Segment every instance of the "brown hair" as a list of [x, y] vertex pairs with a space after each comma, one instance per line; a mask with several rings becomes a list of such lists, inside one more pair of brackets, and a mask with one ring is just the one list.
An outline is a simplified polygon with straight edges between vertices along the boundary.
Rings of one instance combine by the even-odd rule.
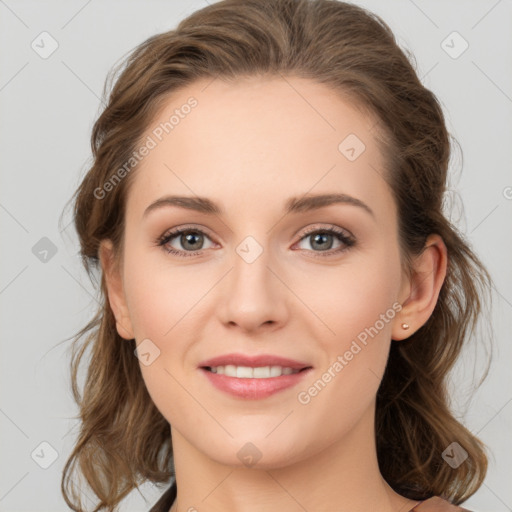
[[[478, 296], [486, 292], [490, 301], [491, 277], [467, 242], [443, 214], [450, 144], [441, 107], [434, 94], [422, 85], [405, 51], [400, 49], [389, 27], [376, 15], [354, 5], [332, 0], [224, 0], [194, 12], [173, 30], [154, 36], [139, 45], [113, 73], [119, 73], [104, 109], [93, 128], [91, 143], [94, 161], [73, 197], [75, 226], [79, 237], [83, 262], [89, 275], [99, 268], [98, 249], [101, 239], [112, 239], [117, 255], [122, 255], [125, 203], [134, 170], [99, 200], [97, 192], [131, 156], [144, 133], [169, 94], [201, 78], [229, 80], [251, 75], [304, 77], [329, 86], [352, 99], [375, 117], [386, 165], [386, 178], [398, 207], [401, 251], [405, 268], [411, 271], [411, 257], [421, 252], [428, 235], [437, 232], [446, 244], [449, 259], [447, 273], [435, 308], [429, 320], [406, 341], [392, 343], [388, 364], [377, 397], [375, 434], [381, 474], [396, 492], [412, 499], [424, 499], [437, 494], [459, 504], [477, 491], [486, 474], [487, 462], [483, 444], [456, 419], [450, 409], [446, 379], [465, 343], [474, 332], [484, 303]], [[76, 465], [100, 501], [94, 510], [111, 509], [143, 481], [168, 482], [172, 476], [172, 449], [169, 424], [154, 405], [146, 389], [134, 351], [135, 341], [120, 338], [101, 277], [101, 306], [92, 320], [75, 336], [71, 369], [73, 395], [79, 406], [81, 427], [78, 439], [64, 469], [61, 488], [66, 502], [75, 511], [84, 510], [74, 486], [67, 492]], [[465, 462], [453, 470], [440, 455], [455, 440], [470, 454]], [[82, 397], [78, 389], [78, 368], [88, 347], [92, 349]]]

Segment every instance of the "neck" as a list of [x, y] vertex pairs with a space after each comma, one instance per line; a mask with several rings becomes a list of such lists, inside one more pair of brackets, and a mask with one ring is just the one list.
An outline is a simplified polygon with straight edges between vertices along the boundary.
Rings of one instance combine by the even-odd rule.
[[176, 429], [171, 429], [172, 435], [177, 488], [177, 498], [170, 512], [183, 512], [197, 510], [212, 512], [254, 512], [263, 510], [270, 512], [286, 510], [292, 512], [303, 512], [307, 510], [336, 510], [340, 512], [378, 510], [382, 512], [407, 512], [418, 503], [407, 499], [394, 492], [382, 477], [378, 465], [374, 435], [374, 409], [370, 409], [362, 420], [341, 438], [321, 452], [289, 465], [267, 468], [224, 465], [208, 457], [193, 446]]

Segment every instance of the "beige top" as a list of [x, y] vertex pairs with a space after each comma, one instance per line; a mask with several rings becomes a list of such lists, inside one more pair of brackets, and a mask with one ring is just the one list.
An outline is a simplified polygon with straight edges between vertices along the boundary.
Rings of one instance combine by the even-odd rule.
[[[421, 502], [408, 512], [472, 512], [467, 509], [454, 505], [447, 501], [439, 497], [433, 497]], [[175, 482], [169, 487], [155, 504], [148, 512], [169, 512], [170, 509], [176, 497], [177, 491], [176, 484]]]

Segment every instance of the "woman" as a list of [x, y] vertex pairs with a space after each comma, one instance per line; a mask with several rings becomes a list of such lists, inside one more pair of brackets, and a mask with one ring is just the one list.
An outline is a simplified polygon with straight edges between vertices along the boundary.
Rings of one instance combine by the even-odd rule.
[[[72, 510], [84, 510], [70, 476], [76, 465], [100, 501], [97, 509], [112, 509], [142, 481], [174, 482], [151, 511], [220, 510], [351, 510], [407, 511], [454, 510], [481, 486], [488, 465], [483, 444], [455, 418], [448, 405], [446, 378], [475, 325], [481, 309], [479, 295], [490, 290], [491, 280], [484, 266], [442, 211], [450, 147], [442, 110], [434, 95], [421, 82], [383, 20], [359, 7], [331, 0], [223, 0], [192, 14], [172, 31], [152, 37], [137, 48], [128, 59], [92, 132], [94, 162], [75, 195], [75, 221], [86, 270], [101, 269], [103, 306], [77, 337], [86, 341], [73, 358], [74, 393], [81, 410], [82, 431], [63, 472], [62, 492]], [[80, 360], [90, 345], [91, 357], [83, 397], [75, 381]]]

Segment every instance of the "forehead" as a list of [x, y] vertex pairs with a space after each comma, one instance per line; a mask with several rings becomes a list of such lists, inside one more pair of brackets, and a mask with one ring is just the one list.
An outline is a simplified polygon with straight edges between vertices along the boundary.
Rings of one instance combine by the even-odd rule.
[[220, 201], [242, 201], [257, 205], [264, 201], [295, 195], [335, 191], [365, 197], [365, 201], [372, 202], [385, 190], [382, 155], [376, 141], [375, 120], [357, 108], [350, 99], [329, 87], [303, 78], [278, 76], [244, 78], [229, 82], [218, 79], [200, 80], [170, 95], [145, 132], [142, 141], [151, 141], [151, 149], [140, 161], [128, 200], [140, 207], [165, 193], [208, 196], [215, 196]]

